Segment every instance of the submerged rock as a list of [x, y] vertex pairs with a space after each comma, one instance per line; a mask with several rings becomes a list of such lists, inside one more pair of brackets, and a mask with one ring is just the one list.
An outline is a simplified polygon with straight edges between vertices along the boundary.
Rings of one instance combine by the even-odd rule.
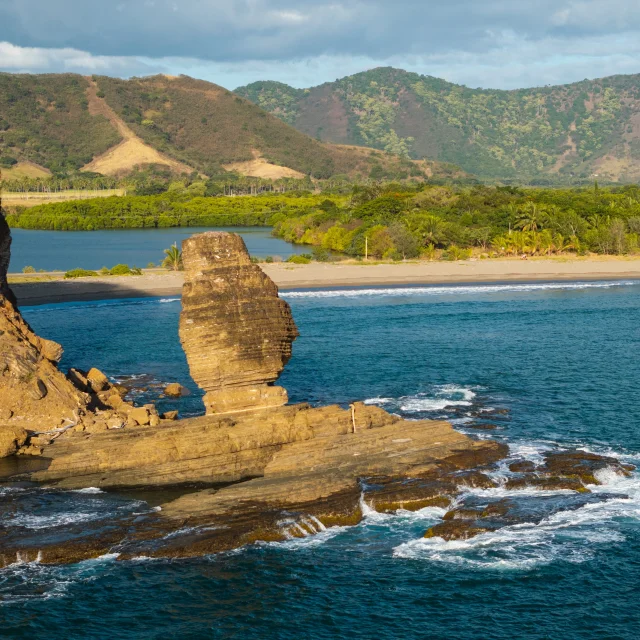
[[616, 458], [601, 455], [579, 450], [552, 452], [545, 454], [545, 463], [537, 469], [538, 472], [556, 476], [576, 477], [586, 484], [602, 484], [597, 475], [607, 469], [621, 476], [629, 476], [636, 467], [622, 463]]

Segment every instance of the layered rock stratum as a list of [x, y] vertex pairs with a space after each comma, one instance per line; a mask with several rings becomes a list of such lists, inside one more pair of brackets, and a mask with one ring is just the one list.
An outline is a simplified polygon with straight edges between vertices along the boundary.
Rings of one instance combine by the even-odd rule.
[[180, 337], [193, 378], [205, 391], [204, 402], [208, 415], [284, 405], [288, 400], [285, 388], [273, 385], [291, 356], [293, 341], [298, 334], [288, 303], [279, 298], [277, 286], [256, 264], [252, 263], [241, 236], [218, 232], [208, 232], [191, 237], [183, 242], [183, 258], [185, 277], [182, 300], [183, 308], [180, 321]]
[[[174, 413], [159, 416], [152, 404], [137, 408], [123, 398], [123, 390], [94, 368], [86, 373], [72, 368], [66, 377], [54, 366], [62, 349], [34, 335], [7, 294], [6, 280], [0, 302], [0, 408], [0, 458], [0, 479], [35, 481], [61, 490], [96, 487], [117, 492], [137, 488], [162, 490], [159, 509], [71, 527], [45, 540], [14, 527], [0, 532], [0, 566], [17, 561], [70, 562], [116, 552], [122, 558], [138, 556], [191, 556], [226, 550], [257, 541], [277, 541], [310, 535], [336, 525], [355, 525], [363, 518], [365, 505], [382, 512], [452, 506], [444, 522], [426, 533], [447, 538], [468, 537], [512, 522], [508, 504], [486, 509], [479, 503], [462, 508], [453, 502], [466, 487], [497, 487], [490, 473], [508, 451], [506, 445], [490, 440], [476, 440], [456, 431], [445, 421], [406, 421], [379, 408], [356, 402], [348, 407], [332, 406], [286, 405], [286, 390], [273, 386], [289, 358], [297, 331], [288, 305], [278, 297], [277, 287], [251, 262], [241, 239], [233, 234], [209, 233], [191, 238], [183, 244], [186, 273], [180, 335], [194, 380], [205, 390], [206, 416], [176, 421]], [[586, 482], [595, 481], [598, 470], [612, 463], [607, 459], [589, 459], [579, 454], [550, 458], [542, 468], [518, 468], [524, 486], [562, 482], [585, 502]], [[0, 224], [0, 266], [8, 264], [8, 230]], [[43, 429], [62, 423], [55, 431]]]

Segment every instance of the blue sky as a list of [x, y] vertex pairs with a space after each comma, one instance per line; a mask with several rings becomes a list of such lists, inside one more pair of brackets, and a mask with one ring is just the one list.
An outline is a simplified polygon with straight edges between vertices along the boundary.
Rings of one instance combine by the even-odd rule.
[[95, 73], [125, 77], [158, 73], [187, 74], [232, 88], [260, 79], [278, 80], [299, 87], [312, 86], [376, 66], [395, 66], [474, 87], [511, 88], [556, 84], [622, 73], [640, 73], [640, 0], [627, 0], [245, 0], [0, 0], [0, 70], [15, 72], [64, 72]]

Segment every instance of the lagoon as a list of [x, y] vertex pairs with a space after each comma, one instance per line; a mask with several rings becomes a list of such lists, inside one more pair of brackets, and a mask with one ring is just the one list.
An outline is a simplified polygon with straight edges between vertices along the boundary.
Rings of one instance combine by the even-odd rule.
[[145, 267], [152, 262], [157, 265], [163, 258], [163, 251], [175, 242], [179, 244], [192, 235], [206, 231], [229, 231], [240, 234], [243, 238], [251, 255], [257, 257], [278, 256], [285, 260], [292, 255], [308, 252], [308, 247], [294, 245], [272, 236], [270, 227], [192, 227], [186, 228], [105, 230], [91, 231], [58, 231], [13, 229], [11, 272], [20, 272], [25, 266], [31, 266], [38, 270], [48, 271], [81, 268], [98, 270], [104, 266], [110, 267], [122, 263], [132, 266]]

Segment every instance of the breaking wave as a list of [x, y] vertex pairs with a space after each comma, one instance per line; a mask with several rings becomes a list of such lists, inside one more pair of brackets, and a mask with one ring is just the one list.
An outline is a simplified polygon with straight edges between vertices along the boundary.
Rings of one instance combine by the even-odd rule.
[[466, 285], [394, 287], [314, 290], [280, 292], [282, 297], [294, 299], [307, 298], [335, 298], [416, 296], [469, 295], [492, 293], [520, 293], [555, 290], [607, 289], [614, 287], [631, 286], [640, 284], [639, 280], [626, 280], [622, 281], [576, 282], [552, 282], [509, 284]]
[[372, 398], [365, 400], [365, 404], [380, 406], [391, 411], [398, 411], [409, 414], [430, 412], [443, 410], [448, 407], [459, 407], [472, 406], [477, 394], [477, 388], [464, 387], [451, 384], [435, 386], [432, 391], [398, 398]]

